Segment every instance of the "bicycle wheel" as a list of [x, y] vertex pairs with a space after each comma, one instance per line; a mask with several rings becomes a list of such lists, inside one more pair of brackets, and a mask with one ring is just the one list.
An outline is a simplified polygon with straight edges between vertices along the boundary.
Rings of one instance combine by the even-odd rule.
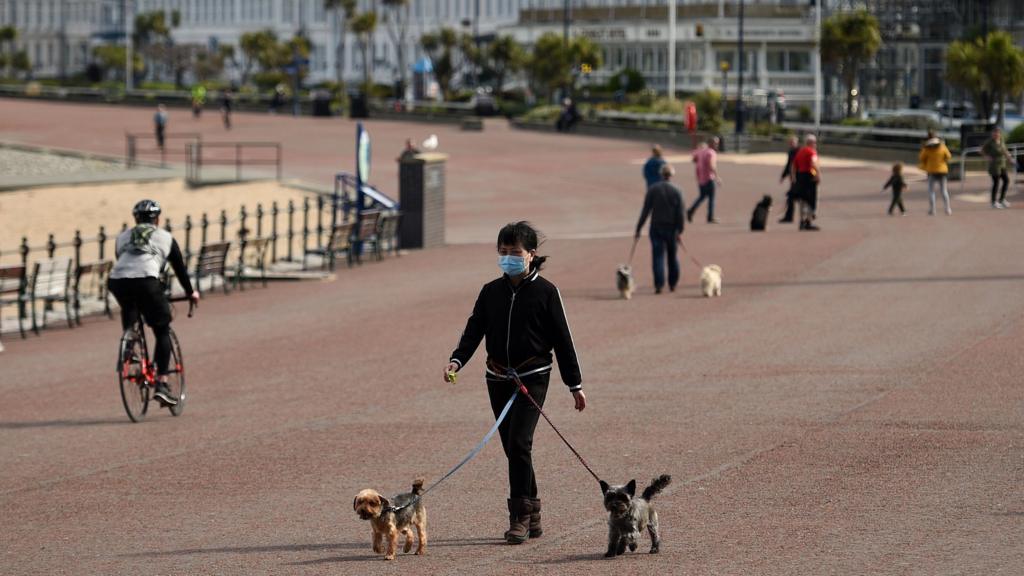
[[172, 328], [169, 332], [171, 343], [171, 365], [167, 383], [172, 395], [176, 397], [178, 401], [176, 405], [169, 407], [173, 416], [180, 416], [184, 409], [186, 400], [185, 375], [181, 350], [179, 342]]
[[148, 407], [150, 391], [143, 372], [144, 359], [148, 358], [145, 343], [135, 329], [127, 329], [120, 340], [118, 365], [117, 370], [121, 395], [124, 407], [130, 419], [134, 422], [139, 422], [145, 417]]

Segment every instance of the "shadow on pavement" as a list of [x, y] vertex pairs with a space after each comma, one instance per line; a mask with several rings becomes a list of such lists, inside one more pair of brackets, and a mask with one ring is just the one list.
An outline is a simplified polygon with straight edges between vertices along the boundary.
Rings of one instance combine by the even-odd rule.
[[[465, 539], [433, 540], [428, 542], [428, 552], [431, 547], [459, 547], [495, 545], [507, 546], [506, 542], [502, 539], [494, 538], [467, 538]], [[364, 561], [381, 561], [381, 555], [377, 554], [362, 554], [354, 556], [335, 556], [289, 563], [285, 565], [292, 566], [305, 566], [326, 564], [343, 562]], [[369, 542], [355, 546], [359, 548], [368, 547]], [[407, 555], [413, 555], [399, 552], [398, 556]]]
[[208, 554], [252, 554], [276, 552], [295, 552], [346, 549], [359, 549], [369, 547], [369, 543], [323, 543], [316, 544], [265, 545], [261, 546], [206, 548], [196, 548], [180, 550], [142, 552], [122, 555], [128, 557], [153, 557], [182, 556]]
[[11, 430], [41, 428], [64, 428], [88, 426], [95, 426], [131, 424], [125, 417], [120, 419], [95, 419], [73, 420], [28, 421], [0, 422], [0, 429]]
[[897, 284], [938, 283], [985, 282], [994, 282], [1019, 281], [1024, 280], [1024, 275], [992, 275], [990, 276], [949, 276], [927, 277], [881, 278], [863, 278], [807, 280], [788, 282], [732, 282], [727, 284], [723, 283], [725, 288], [770, 288], [781, 287], [845, 285]]

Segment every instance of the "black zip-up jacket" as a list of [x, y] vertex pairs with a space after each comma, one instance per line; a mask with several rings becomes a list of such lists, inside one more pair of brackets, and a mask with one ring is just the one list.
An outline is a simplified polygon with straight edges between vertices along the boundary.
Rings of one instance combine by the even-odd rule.
[[506, 275], [483, 286], [478, 297], [457, 348], [451, 355], [451, 361], [463, 367], [469, 360], [485, 336], [488, 359], [488, 379], [504, 379], [503, 368], [513, 368], [521, 375], [550, 372], [552, 365], [552, 349], [557, 359], [561, 378], [571, 391], [580, 390], [582, 386], [581, 371], [559, 291], [553, 284], [540, 276], [535, 270], [515, 287]]

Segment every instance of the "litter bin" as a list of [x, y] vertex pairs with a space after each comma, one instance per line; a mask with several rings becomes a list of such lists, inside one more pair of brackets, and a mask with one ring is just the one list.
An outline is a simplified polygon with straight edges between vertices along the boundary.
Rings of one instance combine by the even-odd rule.
[[325, 90], [318, 90], [314, 92], [312, 101], [313, 107], [313, 116], [324, 117], [328, 117], [332, 115], [331, 110], [331, 93]]
[[426, 248], [443, 246], [445, 242], [445, 223], [444, 219], [445, 199], [445, 163], [448, 155], [437, 153], [423, 153], [399, 158], [399, 187], [400, 203], [403, 215], [400, 236], [400, 245], [404, 248]]
[[365, 94], [361, 93], [354, 93], [349, 96], [350, 105], [349, 108], [349, 116], [354, 119], [359, 118], [369, 118], [368, 102]]

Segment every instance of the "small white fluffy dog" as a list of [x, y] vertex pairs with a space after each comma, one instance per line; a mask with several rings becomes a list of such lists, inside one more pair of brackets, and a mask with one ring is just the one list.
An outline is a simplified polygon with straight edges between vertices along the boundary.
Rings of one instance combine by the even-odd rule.
[[721, 296], [722, 286], [722, 269], [717, 265], [708, 265], [702, 269], [700, 281], [702, 292], [705, 297]]

